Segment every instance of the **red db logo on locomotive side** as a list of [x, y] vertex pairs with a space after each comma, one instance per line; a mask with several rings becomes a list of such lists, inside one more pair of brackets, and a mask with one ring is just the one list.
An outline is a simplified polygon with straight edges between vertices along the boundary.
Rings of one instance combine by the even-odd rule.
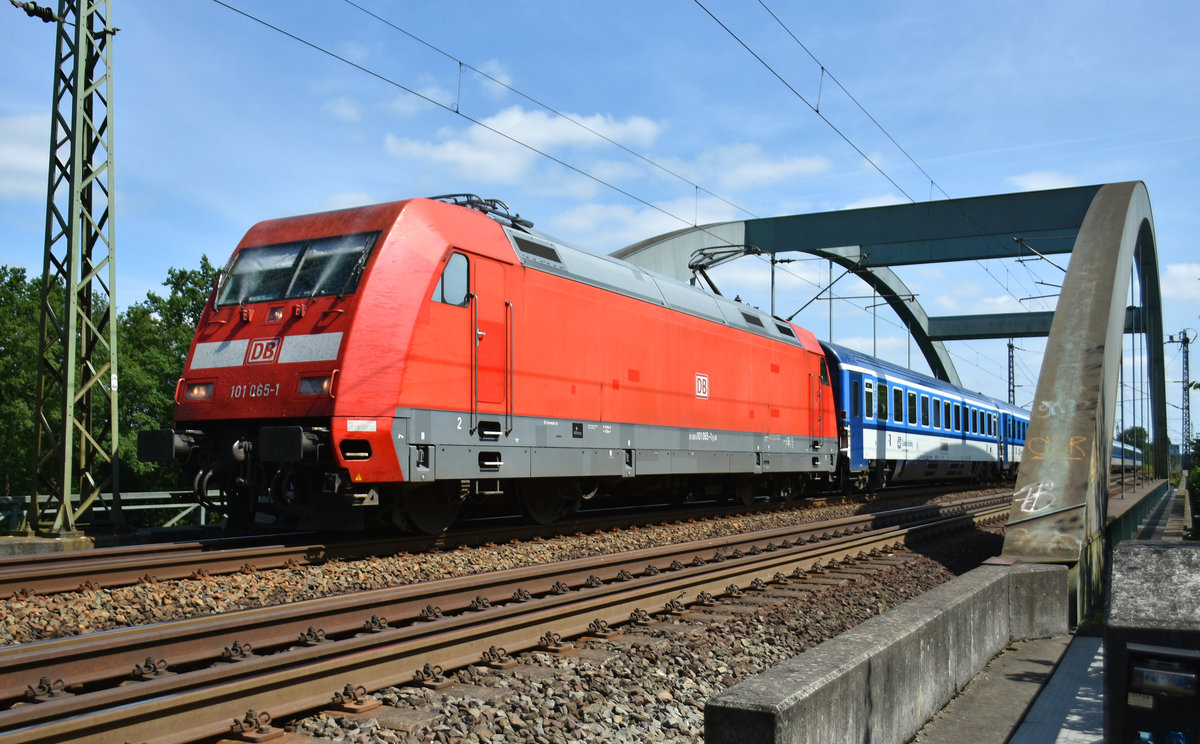
[[268, 339], [262, 339], [252, 340], [249, 345], [245, 362], [247, 364], [260, 364], [273, 363], [277, 361], [282, 343], [282, 338], [270, 338]]

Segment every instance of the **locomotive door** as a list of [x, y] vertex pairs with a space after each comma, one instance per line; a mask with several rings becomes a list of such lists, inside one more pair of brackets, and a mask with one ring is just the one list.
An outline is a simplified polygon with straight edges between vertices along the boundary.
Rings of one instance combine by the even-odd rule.
[[503, 404], [506, 416], [511, 415], [509, 385], [511, 377], [510, 361], [511, 305], [505, 298], [503, 265], [498, 262], [472, 255], [472, 311], [474, 342], [472, 357], [473, 391], [473, 406], [477, 411], [486, 404], [490, 408]]

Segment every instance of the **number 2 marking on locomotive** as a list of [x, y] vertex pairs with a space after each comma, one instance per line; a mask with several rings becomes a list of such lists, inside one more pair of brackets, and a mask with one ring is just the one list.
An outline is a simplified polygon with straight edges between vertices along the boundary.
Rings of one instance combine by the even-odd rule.
[[462, 429], [462, 417], [460, 416], [458, 417], [457, 418], [457, 429], [460, 430]]

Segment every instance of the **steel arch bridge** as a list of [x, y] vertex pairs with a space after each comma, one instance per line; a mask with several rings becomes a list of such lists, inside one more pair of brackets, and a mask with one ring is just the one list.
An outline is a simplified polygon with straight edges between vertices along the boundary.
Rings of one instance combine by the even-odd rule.
[[[687, 281], [693, 275], [688, 266], [694, 252], [713, 246], [746, 247], [773, 256], [794, 251], [826, 258], [868, 283], [905, 323], [935, 375], [957, 385], [959, 381], [944, 340], [1042, 336], [1048, 338], [1033, 405], [1025, 458], [1021, 466], [1005, 541], [1004, 554], [1018, 560], [1080, 565], [1081, 585], [1091, 582], [1102, 564], [1102, 531], [1106, 517], [1108, 466], [1116, 408], [1123, 333], [1145, 334], [1155, 477], [1165, 479], [1168, 460], [1162, 310], [1154, 226], [1147, 189], [1140, 181], [1062, 189], [729, 222], [688, 228], [640, 242], [613, 254], [649, 269]], [[1058, 253], [1071, 256], [1055, 311], [929, 318], [890, 267], [967, 260], [1044, 257]], [[1135, 306], [1125, 307], [1135, 270], [1137, 281]]]

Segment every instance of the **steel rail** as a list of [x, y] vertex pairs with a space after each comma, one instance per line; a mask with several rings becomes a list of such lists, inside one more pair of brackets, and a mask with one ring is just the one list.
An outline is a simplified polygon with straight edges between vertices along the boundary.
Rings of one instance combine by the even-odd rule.
[[[495, 539], [497, 525], [486, 524], [436, 536], [410, 536], [324, 541], [313, 532], [282, 533], [258, 536], [225, 537], [170, 543], [160, 543], [0, 557], [0, 599], [30, 594], [48, 594], [92, 588], [108, 588], [138, 583], [147, 578], [166, 580], [188, 578], [199, 571], [214, 575], [237, 572], [247, 568], [266, 570], [291, 564], [312, 565], [336, 558], [353, 559], [366, 556], [483, 545]], [[762, 503], [751, 507], [712, 505], [698, 509], [617, 511], [609, 514], [585, 516], [551, 525], [530, 525], [504, 522], [502, 529], [507, 539], [528, 539], [626, 527], [651, 521], [670, 522], [766, 512], [798, 507], [779, 503]]]
[[476, 663], [496, 645], [512, 649], [531, 649], [548, 632], [570, 637], [586, 632], [596, 619], [615, 626], [637, 611], [658, 608], [671, 599], [694, 604], [706, 594], [721, 595], [731, 586], [773, 581], [781, 574], [802, 571], [947, 530], [967, 528], [987, 519], [1007, 516], [1006, 505], [969, 516], [954, 516], [915, 526], [887, 528], [880, 532], [771, 551], [634, 578], [454, 615], [336, 641], [329, 641], [178, 675], [156, 677], [144, 682], [0, 711], [0, 742], [64, 742], [85, 738], [97, 742], [152, 742], [187, 741], [229, 733], [229, 722], [240, 719], [249, 708], [279, 717], [331, 705], [334, 695], [349, 684], [375, 690], [410, 678], [427, 664], [450, 668]]
[[981, 497], [964, 502], [903, 509], [886, 513], [774, 528], [767, 530], [540, 565], [389, 588], [364, 591], [285, 604], [4, 647], [0, 647], [0, 701], [21, 698], [43, 678], [62, 679], [67, 687], [129, 677], [129, 670], [165, 664], [176, 667], [243, 657], [247, 653], [346, 635], [385, 623], [409, 622], [428, 615], [486, 607], [511, 600], [516, 586], [534, 596], [657, 571], [676, 570], [684, 565], [761, 550], [769, 551], [822, 540], [836, 541], [874, 526], [887, 526], [965, 513], [968, 508], [989, 504], [1008, 507], [1008, 497]]

